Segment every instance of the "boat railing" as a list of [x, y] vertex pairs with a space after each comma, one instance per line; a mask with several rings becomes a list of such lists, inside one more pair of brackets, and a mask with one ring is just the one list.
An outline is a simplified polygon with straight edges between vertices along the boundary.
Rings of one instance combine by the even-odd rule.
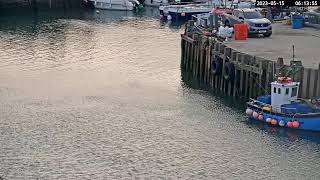
[[254, 103], [258, 103], [260, 105], [271, 107], [271, 105], [257, 100], [255, 99], [250, 98], [250, 101]]

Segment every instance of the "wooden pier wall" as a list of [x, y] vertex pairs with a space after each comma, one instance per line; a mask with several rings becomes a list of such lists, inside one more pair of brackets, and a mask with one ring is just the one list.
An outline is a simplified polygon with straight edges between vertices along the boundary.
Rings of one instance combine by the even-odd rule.
[[[197, 32], [187, 32], [181, 35], [181, 67], [184, 76], [188, 75], [211, 90], [230, 96], [243, 99], [256, 98], [257, 96], [270, 93], [270, 83], [275, 80], [275, 75], [281, 72], [281, 73], [286, 74], [290, 68], [296, 73], [290, 75], [293, 79], [293, 80], [301, 82], [299, 92], [300, 98], [320, 98], [320, 64], [318, 69], [304, 68], [300, 61], [291, 61], [291, 65], [287, 65], [283, 64], [283, 59], [279, 58], [278, 60], [269, 60], [240, 52], [227, 46], [221, 41], [214, 37], [209, 37]], [[188, 26], [193, 26], [189, 24]]]

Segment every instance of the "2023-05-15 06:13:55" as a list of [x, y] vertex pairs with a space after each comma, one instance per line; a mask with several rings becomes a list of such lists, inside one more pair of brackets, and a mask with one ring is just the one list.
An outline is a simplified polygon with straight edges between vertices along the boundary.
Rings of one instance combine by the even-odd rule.
[[276, 0], [257, 0], [255, 4], [257, 7], [268, 6], [316, 6], [320, 5], [320, 0], [309, 0], [311, 1], [305, 0], [293, 0], [295, 1], [289, 0], [280, 1]]

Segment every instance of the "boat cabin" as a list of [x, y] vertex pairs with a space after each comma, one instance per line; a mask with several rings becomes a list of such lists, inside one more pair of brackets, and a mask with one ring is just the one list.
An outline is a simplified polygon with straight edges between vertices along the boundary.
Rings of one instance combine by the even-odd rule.
[[281, 113], [282, 111], [282, 105], [289, 104], [290, 104], [297, 101], [298, 97], [299, 87], [300, 82], [294, 82], [290, 79], [292, 78], [284, 77], [279, 77], [277, 80], [277, 81], [271, 83], [271, 104], [273, 112]]

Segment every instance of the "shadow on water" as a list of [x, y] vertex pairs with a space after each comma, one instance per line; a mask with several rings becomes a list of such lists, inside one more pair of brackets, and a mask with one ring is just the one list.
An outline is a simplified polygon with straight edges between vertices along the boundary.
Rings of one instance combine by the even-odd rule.
[[37, 31], [39, 24], [49, 23], [55, 21], [59, 19], [84, 19], [87, 17], [88, 11], [83, 9], [62, 9], [40, 10], [35, 10], [27, 8], [4, 8], [0, 10], [0, 30], [3, 31]]
[[191, 73], [186, 72], [183, 70], [181, 70], [182, 86], [185, 88], [189, 88], [201, 90], [206, 91], [210, 94], [212, 98], [216, 99], [224, 105], [229, 107], [237, 113], [242, 114], [244, 119], [242, 122], [247, 125], [247, 127], [266, 134], [290, 141], [296, 141], [303, 140], [318, 143], [320, 143], [320, 134], [319, 132], [299, 130], [277, 127], [272, 126], [263, 122], [248, 118], [245, 116], [244, 111], [246, 107], [246, 101], [238, 100], [230, 96], [225, 95], [220, 92], [212, 90], [212, 89], [198, 79], [194, 77]]
[[234, 99], [233, 97], [222, 94], [221, 92], [212, 90], [209, 86], [203, 83], [198, 79], [196, 78], [191, 74], [182, 70], [181, 71], [181, 76], [184, 88], [185, 87], [187, 87], [195, 89], [203, 90], [209, 92], [210, 95], [215, 98], [218, 99], [225, 105], [232, 108], [233, 109], [240, 112], [245, 108], [246, 102], [244, 101]]

